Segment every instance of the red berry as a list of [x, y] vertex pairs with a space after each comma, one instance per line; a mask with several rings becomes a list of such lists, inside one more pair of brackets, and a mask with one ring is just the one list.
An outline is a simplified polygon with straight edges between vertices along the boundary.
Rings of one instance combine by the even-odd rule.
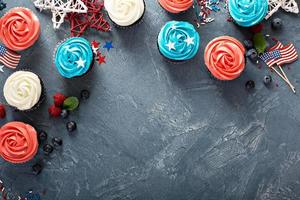
[[56, 93], [53, 97], [55, 106], [58, 107], [62, 107], [63, 103], [66, 98], [63, 94], [59, 93]]
[[6, 118], [5, 117], [6, 115], [6, 111], [4, 105], [0, 104], [0, 119]]
[[62, 111], [62, 109], [58, 107], [54, 106], [56, 105], [51, 105], [48, 110], [48, 111], [50, 115], [50, 116], [55, 117], [59, 117]]
[[263, 27], [264, 27], [262, 23], [259, 24], [251, 27], [250, 28], [251, 32], [256, 33], [258, 33], [262, 31]]

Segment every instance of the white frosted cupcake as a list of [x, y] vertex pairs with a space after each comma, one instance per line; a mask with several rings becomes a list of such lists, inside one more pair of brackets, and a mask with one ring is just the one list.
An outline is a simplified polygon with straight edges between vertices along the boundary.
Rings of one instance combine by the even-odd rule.
[[107, 12], [109, 17], [114, 24], [120, 27], [129, 27], [138, 23], [142, 18], [144, 14], [145, 10], [145, 4], [144, 0], [104, 0], [104, 6]]
[[21, 111], [29, 111], [35, 109], [33, 108], [37, 108], [44, 99], [44, 89], [43, 84], [41, 80], [37, 75], [33, 73], [28, 71], [24, 71], [20, 70], [20, 71], [15, 72], [8, 77], [4, 85], [3, 92], [5, 98], [8, 104], [13, 107]]

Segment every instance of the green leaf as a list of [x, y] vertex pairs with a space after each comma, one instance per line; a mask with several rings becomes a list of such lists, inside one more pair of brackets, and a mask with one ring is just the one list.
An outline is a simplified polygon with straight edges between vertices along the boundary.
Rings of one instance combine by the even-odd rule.
[[267, 47], [267, 43], [265, 39], [263, 34], [260, 32], [258, 33], [256, 33], [253, 38], [254, 46], [258, 53], [261, 54], [259, 53], [264, 53]]
[[77, 97], [69, 97], [65, 99], [63, 104], [63, 108], [68, 110], [71, 111], [75, 110], [79, 105], [79, 101]]

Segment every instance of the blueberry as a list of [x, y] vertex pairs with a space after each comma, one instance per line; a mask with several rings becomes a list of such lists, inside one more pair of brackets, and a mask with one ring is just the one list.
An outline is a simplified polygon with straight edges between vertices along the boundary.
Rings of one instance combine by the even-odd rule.
[[253, 42], [250, 40], [244, 40], [244, 47], [245, 45], [246, 49], [250, 49], [253, 48]]
[[62, 118], [67, 118], [69, 114], [69, 111], [65, 109], [63, 109], [60, 115], [61, 115]]
[[52, 143], [55, 147], [60, 146], [64, 143], [63, 142], [61, 138], [59, 137], [55, 137], [52, 139]]
[[253, 49], [248, 50], [246, 54], [246, 56], [250, 58], [252, 60], [253, 60], [257, 59], [258, 55], [257, 51], [256, 50], [252, 48]]
[[266, 75], [265, 77], [264, 75], [264, 80], [263, 81], [265, 85], [270, 85], [272, 82], [272, 77], [270, 75]]
[[72, 132], [76, 130], [77, 126], [76, 122], [72, 121], [68, 122], [67, 121], [66, 127], [68, 131], [68, 132]]
[[87, 90], [82, 90], [80, 95], [81, 97], [81, 99], [86, 100], [90, 97], [90, 92]]
[[247, 90], [250, 90], [255, 88], [255, 82], [252, 80], [250, 80], [246, 82], [245, 86]]
[[0, 11], [6, 8], [6, 3], [1, 2], [0, 5]]
[[40, 142], [45, 141], [46, 141], [48, 137], [46, 132], [42, 130], [38, 133], [38, 138]]
[[32, 168], [33, 173], [36, 175], [40, 174], [43, 168], [41, 164], [37, 163], [33, 165]]
[[49, 144], [45, 144], [43, 147], [43, 150], [46, 155], [48, 155], [52, 153], [54, 148], [53, 147], [53, 146]]
[[281, 29], [282, 25], [282, 20], [280, 18], [276, 18], [272, 20], [272, 24], [271, 25], [273, 29]]

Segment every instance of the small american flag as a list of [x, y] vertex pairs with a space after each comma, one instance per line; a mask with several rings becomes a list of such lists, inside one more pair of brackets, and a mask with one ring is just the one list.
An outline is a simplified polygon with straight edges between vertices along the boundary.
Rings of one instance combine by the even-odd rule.
[[280, 67], [280, 65], [292, 63], [298, 59], [298, 54], [296, 49], [294, 45], [292, 44], [288, 44], [290, 45], [285, 46], [282, 48], [280, 50], [281, 56], [282, 54], [281, 58], [277, 59], [276, 61], [277, 65], [279, 65]]
[[266, 63], [269, 67], [271, 67], [275, 64], [280, 65], [291, 63], [297, 60], [298, 58], [298, 54], [296, 49], [294, 45], [292, 44], [285, 46], [279, 41], [278, 40], [277, 44], [270, 48], [269, 51], [270, 52], [278, 51], [278, 49], [280, 53], [280, 57], [278, 58], [274, 57], [276, 58], [269, 59]]
[[268, 63], [270, 63], [274, 62], [273, 61], [278, 59], [282, 57], [281, 56], [280, 50], [272, 50], [274, 51], [270, 51], [265, 53], [260, 56], [260, 57], [269, 67], [273, 66]]
[[21, 55], [18, 54], [6, 48], [4, 45], [0, 44], [0, 62], [6, 66], [10, 68], [16, 68], [19, 63], [20, 59], [21, 59]]

